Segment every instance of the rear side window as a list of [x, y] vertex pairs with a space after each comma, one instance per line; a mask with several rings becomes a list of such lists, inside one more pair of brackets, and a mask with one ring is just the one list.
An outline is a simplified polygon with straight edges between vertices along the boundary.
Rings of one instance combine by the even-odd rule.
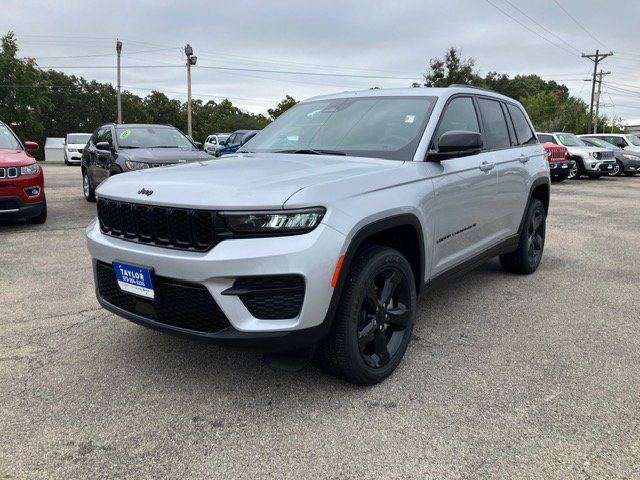
[[556, 144], [558, 143], [552, 135], [546, 134], [538, 134], [538, 138], [540, 142], [545, 143], [552, 143]]
[[450, 101], [445, 110], [441, 118], [438, 128], [434, 137], [437, 141], [445, 132], [459, 130], [480, 133], [479, 123], [473, 101], [471, 97], [457, 97]]
[[528, 122], [523, 112], [516, 106], [508, 104], [507, 107], [511, 117], [516, 132], [516, 136], [519, 144], [522, 145], [537, 143], [537, 139]]
[[483, 119], [485, 130], [485, 141], [487, 149], [497, 149], [506, 148], [511, 146], [506, 120], [499, 102], [480, 98], [478, 100], [480, 109]]

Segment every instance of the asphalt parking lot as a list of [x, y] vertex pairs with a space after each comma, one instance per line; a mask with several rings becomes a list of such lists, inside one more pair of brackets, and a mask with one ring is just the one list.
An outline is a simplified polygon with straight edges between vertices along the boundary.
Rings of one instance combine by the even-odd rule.
[[95, 214], [95, 205], [83, 201], [79, 168], [45, 166], [49, 219], [45, 225], [0, 224], [0, 475], [4, 478], [192, 477], [251, 478], [639, 478], [640, 466], [640, 177], [573, 181], [553, 185], [544, 259], [536, 275], [525, 277], [503, 274], [496, 260], [422, 297], [413, 339], [403, 363], [391, 378], [372, 389], [350, 386], [312, 367], [298, 373], [285, 373], [266, 366], [258, 354], [221, 349], [145, 329], [100, 309], [95, 299], [89, 256], [85, 248], [84, 229]]

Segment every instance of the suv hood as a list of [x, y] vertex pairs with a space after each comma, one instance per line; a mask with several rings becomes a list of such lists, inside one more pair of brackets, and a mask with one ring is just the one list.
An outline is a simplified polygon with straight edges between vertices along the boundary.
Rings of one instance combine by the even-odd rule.
[[[357, 157], [287, 154], [240, 154], [212, 160], [207, 154], [208, 160], [181, 165], [130, 172], [111, 177], [100, 185], [97, 191], [98, 196], [140, 203], [215, 209], [266, 209], [281, 208], [293, 194], [306, 187], [392, 170], [402, 165], [401, 161], [385, 160]], [[148, 195], [137, 193], [143, 189], [154, 193]], [[320, 198], [317, 204], [323, 204]]]
[[26, 152], [22, 150], [12, 150], [0, 149], [0, 167], [18, 166], [22, 166], [34, 163], [35, 159], [30, 155]]
[[122, 149], [118, 151], [119, 157], [133, 161], [159, 164], [168, 163], [166, 164], [183, 163], [187, 163], [199, 160], [207, 159], [211, 159], [211, 156], [205, 152], [198, 150], [185, 150], [174, 148], [147, 148], [143, 149]]
[[611, 152], [611, 150], [603, 148], [598, 147], [586, 146], [568, 146], [566, 147], [570, 155], [588, 155], [588, 152]]

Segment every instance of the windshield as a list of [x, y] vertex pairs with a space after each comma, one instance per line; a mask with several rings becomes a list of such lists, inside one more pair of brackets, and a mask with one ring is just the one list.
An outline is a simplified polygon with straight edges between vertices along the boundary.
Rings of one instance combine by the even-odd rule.
[[610, 143], [600, 139], [587, 137], [588, 138], [582, 138], [581, 140], [591, 146], [594, 146], [603, 148], [616, 150], [620, 150], [620, 148]]
[[0, 149], [15, 150], [21, 150], [22, 147], [11, 131], [5, 126], [0, 124]]
[[556, 134], [561, 143], [565, 146], [587, 146], [583, 141], [573, 134], [562, 133], [560, 134]]
[[71, 134], [67, 136], [67, 144], [81, 144], [86, 145], [90, 138], [91, 138], [91, 134]]
[[427, 122], [430, 111], [435, 102], [436, 97], [398, 96], [396, 97], [370, 97], [323, 100], [302, 103], [290, 109], [246, 144], [240, 151], [290, 153], [311, 153], [361, 156], [400, 160], [412, 160], [414, 154]]
[[217, 137], [220, 142], [223, 142], [227, 140], [230, 136], [231, 135], [218, 135]]
[[167, 148], [196, 149], [187, 137], [177, 129], [171, 127], [153, 126], [133, 126], [129, 127], [116, 127], [117, 143], [120, 148]]
[[640, 137], [639, 137], [635, 135], [627, 135], [626, 139], [627, 138], [630, 141], [632, 145], [636, 146], [640, 146]]

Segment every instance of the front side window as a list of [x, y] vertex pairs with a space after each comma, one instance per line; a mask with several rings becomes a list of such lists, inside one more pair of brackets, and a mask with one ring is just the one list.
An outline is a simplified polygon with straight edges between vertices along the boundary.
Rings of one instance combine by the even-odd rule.
[[229, 138], [228, 145], [231, 145], [235, 143], [239, 135], [234, 133]]
[[118, 126], [116, 129], [116, 138], [119, 147], [124, 149], [147, 148], [170, 148], [190, 150], [196, 149], [193, 144], [183, 133], [176, 129], [171, 127], [157, 126]]
[[321, 153], [379, 158], [397, 160], [412, 160], [436, 99], [435, 97], [399, 96], [395, 97], [369, 97], [330, 99], [301, 103], [290, 109], [246, 144], [242, 151], [281, 153]]
[[625, 140], [624, 138], [616, 136], [606, 136], [602, 137], [597, 137], [603, 139], [608, 142], [611, 143], [617, 147], [622, 149], [628, 146], [628, 144]]
[[558, 139], [562, 145], [569, 147], [573, 146], [576, 147], [582, 146], [586, 146], [586, 144], [576, 136], [574, 134], [566, 133], [560, 133], [556, 135]]
[[532, 144], [537, 143], [537, 139], [528, 122], [524, 114], [520, 109], [514, 105], [508, 104], [507, 108], [513, 122], [517, 139], [520, 145]]
[[506, 120], [499, 102], [480, 98], [478, 101], [485, 128], [485, 141], [488, 149], [497, 149], [506, 148], [511, 146]]
[[11, 131], [4, 125], [0, 124], [0, 149], [15, 150], [22, 150], [22, 147], [20, 143]]
[[479, 122], [472, 98], [470, 97], [457, 97], [450, 101], [441, 117], [441, 119], [434, 137], [436, 143], [444, 133], [451, 131], [467, 131], [480, 133]]

